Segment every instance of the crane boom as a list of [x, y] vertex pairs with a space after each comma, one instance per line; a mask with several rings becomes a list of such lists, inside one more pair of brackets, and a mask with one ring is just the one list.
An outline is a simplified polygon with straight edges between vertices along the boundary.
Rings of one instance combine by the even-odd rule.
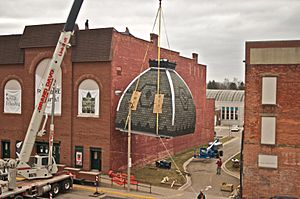
[[[28, 162], [31, 155], [34, 144], [36, 140], [37, 133], [40, 126], [45, 109], [50, 92], [51, 91], [56, 78], [57, 72], [60, 67], [62, 62], [71, 38], [75, 24], [75, 22], [82, 4], [84, 0], [74, 0], [74, 2], [63, 30], [61, 33], [57, 44], [55, 50], [44, 75], [41, 81], [42, 85], [42, 91], [39, 97], [38, 102], [33, 112], [30, 123], [27, 130], [26, 134], [21, 151], [19, 157], [20, 162], [24, 163]], [[22, 163], [19, 167], [21, 167]]]

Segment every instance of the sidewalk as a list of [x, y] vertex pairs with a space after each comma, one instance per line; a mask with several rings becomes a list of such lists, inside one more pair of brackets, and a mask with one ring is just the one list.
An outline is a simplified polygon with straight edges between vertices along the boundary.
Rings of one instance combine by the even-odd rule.
[[[99, 188], [99, 192], [101, 193], [105, 193], [105, 196], [116, 197], [120, 198], [145, 199], [196, 199], [198, 193], [191, 192], [187, 191], [177, 190], [159, 187], [154, 186], [156, 187], [153, 187], [153, 192], [152, 194], [143, 192], [138, 192], [134, 190], [129, 191], [128, 193], [127, 189], [112, 188], [104, 187], [106, 188], [101, 187]], [[79, 185], [74, 185], [74, 189], [79, 190], [90, 192], [92, 193], [95, 192], [95, 187]], [[206, 193], [206, 198], [209, 199], [224, 199], [227, 197], [214, 196], [207, 194]]]

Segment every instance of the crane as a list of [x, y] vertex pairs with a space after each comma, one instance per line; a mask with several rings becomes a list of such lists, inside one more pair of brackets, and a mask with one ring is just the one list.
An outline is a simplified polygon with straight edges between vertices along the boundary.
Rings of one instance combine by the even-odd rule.
[[33, 164], [29, 164], [30, 157], [35, 143], [37, 134], [42, 121], [47, 101], [54, 84], [56, 77], [57, 72], [61, 65], [63, 59], [66, 53], [67, 49], [70, 45], [70, 39], [73, 33], [75, 22], [82, 4], [84, 0], [75, 0], [73, 4], [65, 25], [61, 33], [57, 44], [55, 50], [44, 75], [41, 81], [42, 85], [42, 91], [39, 97], [38, 102], [33, 112], [22, 146], [17, 163], [17, 167], [18, 173], [27, 179], [44, 178], [49, 178], [58, 171], [57, 166], [53, 158], [52, 159], [53, 163], [48, 161], [48, 156], [43, 156], [35, 155], [34, 158]]

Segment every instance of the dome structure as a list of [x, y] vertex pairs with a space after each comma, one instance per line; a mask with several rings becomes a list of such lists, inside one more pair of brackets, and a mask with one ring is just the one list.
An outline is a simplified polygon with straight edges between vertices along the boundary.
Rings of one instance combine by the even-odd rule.
[[165, 137], [173, 137], [193, 133], [195, 129], [196, 119], [196, 112], [192, 94], [187, 85], [179, 74], [175, 71], [176, 63], [165, 60], [160, 61], [160, 82], [160, 91], [159, 93], [163, 95], [163, 102], [161, 112], [158, 117], [158, 133], [156, 129], [157, 119], [157, 115], [154, 111], [155, 96], [157, 93], [157, 76], [158, 74], [157, 61], [151, 59], [149, 62], [150, 67], [135, 78], [128, 86], [123, 93], [118, 103], [115, 123], [116, 129], [123, 131], [127, 131], [127, 118], [129, 110], [129, 103], [132, 95], [135, 90], [141, 92], [136, 108], [136, 110], [132, 110], [131, 115], [131, 125], [132, 133], [144, 134]]

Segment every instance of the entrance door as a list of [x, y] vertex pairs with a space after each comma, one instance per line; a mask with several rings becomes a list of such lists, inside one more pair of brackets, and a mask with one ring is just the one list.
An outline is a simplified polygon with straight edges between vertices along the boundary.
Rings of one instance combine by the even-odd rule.
[[75, 167], [78, 168], [82, 168], [83, 166], [83, 153], [84, 151], [83, 146], [75, 146]]
[[[41, 142], [37, 141], [36, 144], [36, 150], [37, 154], [42, 155], [48, 155], [49, 151], [49, 143], [45, 142]], [[56, 163], [59, 164], [60, 162], [60, 144], [58, 143], [54, 143], [53, 148], [52, 155], [54, 158]]]
[[10, 141], [2, 141], [2, 158], [10, 158]]
[[91, 166], [91, 170], [100, 170], [100, 172], [102, 168], [101, 167], [101, 148], [90, 148], [90, 152]]

